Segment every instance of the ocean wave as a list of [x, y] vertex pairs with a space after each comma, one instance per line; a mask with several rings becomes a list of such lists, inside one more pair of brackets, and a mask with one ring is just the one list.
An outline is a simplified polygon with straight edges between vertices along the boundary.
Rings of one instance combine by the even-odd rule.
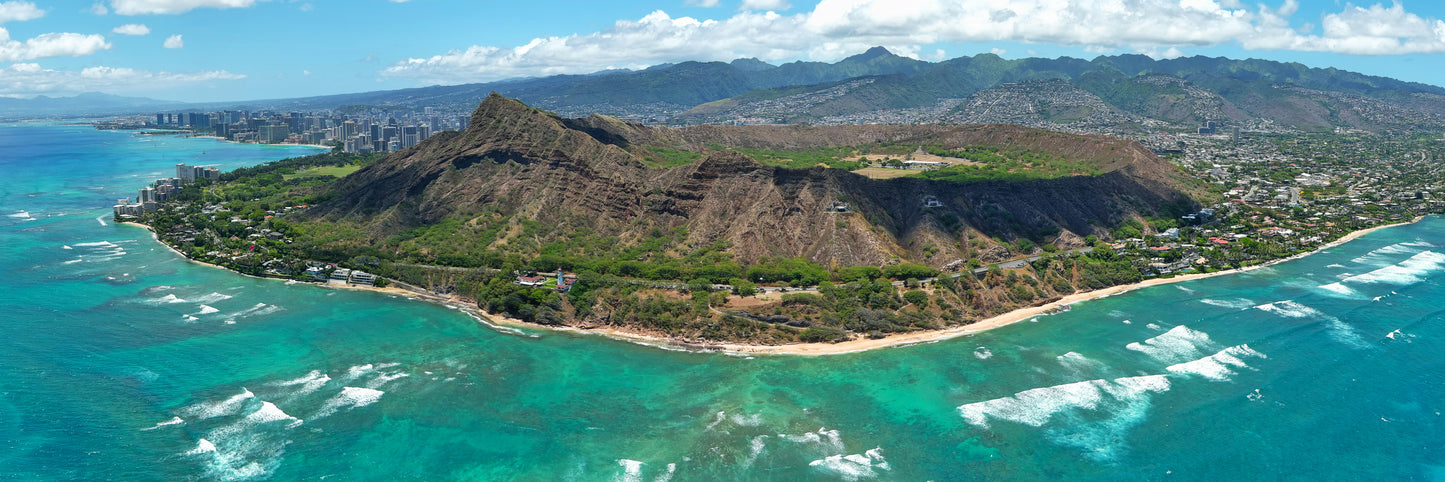
[[791, 434], [777, 434], [777, 438], [799, 444], [815, 445], [822, 453], [831, 455], [844, 453], [844, 444], [839, 431], [835, 429], [830, 431], [825, 427], [821, 427], [815, 432], [807, 432], [795, 435]]
[[234, 296], [223, 294], [216, 292], [212, 292], [212, 293], [198, 297], [193, 299], [194, 302], [208, 304], [230, 299]]
[[262, 316], [274, 313], [284, 309], [275, 305], [269, 305], [265, 303], [257, 303], [256, 305], [248, 309], [233, 313], [227, 316], [227, 323], [233, 323], [238, 319], [247, 318], [255, 316]]
[[195, 455], [213, 453], [217, 452], [217, 447], [211, 442], [204, 438], [200, 438], [196, 447], [184, 453], [186, 455]]
[[1152, 401], [1152, 394], [1168, 391], [1170, 387], [1168, 379], [1165, 375], [1148, 376], [1116, 379], [1114, 383], [1125, 388], [1122, 397], [1115, 395], [1113, 400], [1106, 400], [1107, 416], [1101, 419], [1077, 417], [1070, 413], [1063, 414], [1069, 419], [1069, 423], [1057, 425], [1044, 431], [1047, 439], [1056, 444], [1080, 449], [1083, 457], [1097, 462], [1112, 463], [1127, 449], [1126, 436], [1129, 430], [1146, 420]]
[[302, 420], [288, 414], [282, 410], [273, 403], [268, 401], [263, 401], [260, 408], [245, 417], [245, 421], [255, 424], [261, 424], [284, 421], [290, 421], [289, 427], [297, 426], [301, 424]]
[[1247, 345], [1237, 345], [1220, 351], [1208, 357], [1192, 361], [1169, 366], [1165, 369], [1172, 373], [1184, 375], [1198, 375], [1216, 381], [1228, 381], [1235, 373], [1234, 369], [1249, 368], [1245, 358], [1268, 358], [1264, 355], [1252, 349]]
[[220, 310], [211, 306], [204, 304], [199, 305], [200, 312], [196, 313], [201, 315], [215, 313], [219, 312]]
[[1399, 285], [1408, 285], [1418, 283], [1424, 280], [1429, 273], [1445, 269], [1445, 255], [1430, 251], [1422, 251], [1407, 259], [1396, 264], [1377, 269], [1370, 272], [1345, 278], [1342, 282], [1361, 283], [1379, 283]]
[[330, 376], [318, 370], [313, 370], [306, 375], [295, 379], [269, 383], [268, 385], [282, 387], [298, 387], [288, 394], [289, 397], [297, 397], [313, 393], [331, 381]]
[[1339, 282], [1336, 282], [1318, 286], [1318, 288], [1322, 289], [1329, 295], [1347, 299], [1358, 299], [1362, 297], [1358, 292], [1351, 288], [1346, 286]]
[[1163, 374], [1135, 377], [1119, 378], [1112, 381], [1101, 379], [1037, 388], [1017, 393], [1012, 396], [958, 406], [959, 412], [968, 423], [988, 429], [990, 419], [1000, 419], [1040, 428], [1059, 414], [1072, 410], [1094, 410], [1107, 401], [1126, 402], [1154, 393], [1168, 391], [1171, 384]]
[[1288, 318], [1316, 320], [1324, 324], [1327, 332], [1335, 340], [1357, 349], [1369, 348], [1371, 346], [1355, 328], [1335, 317], [1328, 315], [1308, 306], [1289, 300], [1255, 306], [1260, 310]]
[[378, 375], [374, 378], [366, 383], [366, 387], [375, 389], [380, 387], [391, 381], [402, 378], [409, 377], [410, 373], [398, 372], [394, 372], [392, 373], [383, 373]]
[[327, 401], [317, 413], [310, 418], [315, 419], [329, 416], [341, 410], [348, 410], [363, 407], [377, 402], [385, 392], [371, 388], [346, 386], [338, 395]]
[[641, 472], [642, 466], [645, 462], [627, 459], [620, 459], [616, 461], [623, 471], [619, 478], [622, 482], [640, 482], [643, 480]]
[[1428, 243], [1421, 244], [1417, 242], [1410, 242], [1408, 243], [1398, 243], [1378, 248], [1358, 257], [1352, 259], [1351, 262], [1358, 264], [1389, 264], [1388, 260], [1382, 259], [1392, 255], [1419, 253], [1424, 248], [1434, 247]]
[[1327, 316], [1317, 310], [1308, 306], [1289, 300], [1285, 300], [1258, 305], [1254, 308], [1277, 315], [1290, 318], [1322, 318]]
[[874, 448], [861, 454], [841, 455], [834, 455], [810, 462], [809, 466], [825, 470], [842, 479], [851, 481], [866, 478], [875, 478], [879, 476], [878, 470], [890, 470], [890, 466], [882, 454], [882, 448]]
[[1207, 333], [1191, 329], [1184, 325], [1178, 325], [1164, 333], [1141, 342], [1137, 342], [1126, 345], [1126, 349], [1137, 351], [1163, 362], [1174, 363], [1200, 358], [1207, 351], [1217, 350], [1219, 346], [1212, 341]]
[[1091, 376], [1103, 371], [1107, 366], [1101, 362], [1088, 358], [1081, 354], [1072, 351], [1056, 357], [1060, 364], [1077, 376]]
[[185, 423], [183, 418], [176, 416], [169, 420], [162, 422], [160, 422], [151, 427], [140, 429], [143, 431], [149, 431], [156, 430], [163, 427], [168, 426], [176, 425]]
[[254, 398], [255, 394], [244, 387], [241, 393], [216, 402], [203, 402], [187, 408], [183, 411], [200, 419], [208, 419], [233, 414], [243, 406], [246, 401]]
[[988, 348], [983, 346], [978, 346], [973, 352], [975, 357], [980, 360], [985, 360], [990, 358], [993, 356], [992, 352]]
[[108, 241], [97, 241], [99, 242], [77, 243], [72, 246], [79, 247], [114, 247], [118, 245]]
[[181, 299], [174, 294], [168, 294], [162, 297], [146, 300], [148, 303], [158, 305], [165, 304], [184, 303], [188, 300]]

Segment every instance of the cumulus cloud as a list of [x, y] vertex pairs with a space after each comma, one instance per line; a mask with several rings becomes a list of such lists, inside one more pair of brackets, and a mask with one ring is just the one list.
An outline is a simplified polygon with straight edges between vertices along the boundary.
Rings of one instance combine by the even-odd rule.
[[0, 62], [10, 62], [30, 60], [51, 57], [88, 55], [100, 50], [110, 49], [112, 45], [102, 36], [97, 34], [59, 33], [46, 33], [21, 42], [10, 38], [8, 30], [0, 27]]
[[720, 0], [687, 0], [683, 3], [688, 6], [702, 7], [709, 8], [717, 6]]
[[177, 14], [204, 7], [221, 9], [230, 8], [242, 8], [249, 7], [255, 4], [257, 0], [110, 0], [110, 7], [116, 13], [122, 15], [163, 14]]
[[[1286, 0], [1277, 7], [1257, 5], [1252, 9], [1240, 0], [855, 0], [822, 0], [810, 11], [784, 15], [772, 12], [787, 5], [783, 0], [743, 0], [742, 11], [724, 20], [700, 20], [688, 17], [674, 18], [658, 10], [638, 20], [622, 20], [598, 32], [535, 39], [519, 47], [473, 46], [436, 55], [399, 61], [382, 71], [381, 75], [447, 83], [493, 80], [512, 77], [591, 72], [609, 68], [631, 68], [688, 60], [729, 60], [748, 56], [776, 62], [804, 58], [830, 62], [880, 44], [901, 55], [917, 57], [922, 46], [943, 42], [965, 43], [1004, 41], [1066, 45], [1102, 53], [1122, 49], [1163, 57], [1182, 56], [1183, 49], [1233, 43], [1252, 50], [1280, 49], [1375, 55], [1445, 52], [1445, 22], [1409, 13], [1400, 3], [1362, 7], [1346, 4], [1341, 12], [1324, 15], [1317, 32], [1290, 24], [1299, 7], [1298, 0]], [[709, 0], [691, 0], [694, 5]]]
[[146, 26], [142, 24], [126, 24], [114, 28], [112, 32], [117, 34], [141, 36], [146, 35], [150, 33], [150, 29]]
[[31, 20], [42, 17], [45, 12], [34, 5], [33, 3], [24, 1], [10, 1], [8, 2], [0, 2], [0, 24], [13, 21], [24, 21]]
[[24, 97], [43, 94], [50, 95], [68, 95], [92, 91], [103, 91], [112, 92], [154, 89], [156, 85], [194, 84], [212, 81], [242, 79], [246, 76], [225, 71], [180, 72], [155, 72], [143, 70], [100, 66], [86, 68], [79, 71], [69, 71], [46, 69], [35, 63], [16, 63], [0, 69], [0, 95]]
[[181, 34], [175, 34], [168, 37], [163, 43], [164, 48], [171, 49], [178, 49], [184, 47], [184, 42]]

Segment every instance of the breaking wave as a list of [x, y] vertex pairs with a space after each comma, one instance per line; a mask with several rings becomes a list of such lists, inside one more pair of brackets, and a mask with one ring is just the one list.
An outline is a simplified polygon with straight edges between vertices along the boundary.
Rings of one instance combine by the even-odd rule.
[[1164, 333], [1141, 342], [1137, 342], [1126, 345], [1126, 349], [1141, 352], [1157, 360], [1168, 363], [1176, 363], [1202, 357], [1206, 351], [1218, 350], [1218, 345], [1214, 343], [1206, 333], [1191, 329], [1184, 325], [1178, 325]]

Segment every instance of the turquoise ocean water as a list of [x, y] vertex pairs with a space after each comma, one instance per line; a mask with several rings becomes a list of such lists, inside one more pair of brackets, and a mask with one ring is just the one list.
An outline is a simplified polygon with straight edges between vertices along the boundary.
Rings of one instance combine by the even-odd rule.
[[146, 479], [537, 480], [856, 479], [925, 480], [1151, 479], [1440, 480], [1445, 464], [1445, 219], [1383, 230], [1312, 256], [1246, 273], [1151, 288], [1077, 305], [1074, 310], [978, 335], [923, 345], [828, 357], [747, 357], [676, 352], [576, 334], [495, 331], [455, 310], [373, 293], [340, 291], [250, 278], [187, 262], [154, 242], [147, 231], [109, 222], [110, 204], [183, 162], [234, 167], [311, 152], [304, 148], [225, 144], [213, 140], [139, 136], [70, 125], [0, 125], [0, 474], [0, 479]]

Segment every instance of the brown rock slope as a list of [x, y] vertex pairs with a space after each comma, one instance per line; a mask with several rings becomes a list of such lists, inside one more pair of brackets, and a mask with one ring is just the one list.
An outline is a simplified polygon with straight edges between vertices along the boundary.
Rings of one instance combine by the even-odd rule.
[[[688, 245], [695, 247], [726, 239], [738, 260], [745, 263], [762, 257], [803, 256], [826, 266], [877, 265], [899, 258], [935, 265], [968, 256], [958, 234], [967, 232], [973, 239], [1088, 235], [1137, 214], [1151, 214], [1167, 203], [1188, 199], [1178, 170], [1136, 144], [1113, 139], [1066, 135], [1013, 126], [699, 127], [680, 129], [651, 128], [602, 116], [564, 120], [494, 94], [481, 103], [467, 131], [434, 136], [415, 148], [392, 154], [337, 182], [335, 198], [306, 213], [309, 218], [348, 222], [362, 227], [374, 244], [414, 227], [493, 213], [527, 219], [546, 227], [539, 236], [562, 237], [579, 230], [631, 242], [658, 228], [686, 227]], [[891, 142], [929, 141], [946, 145], [1025, 145], [1067, 158], [1096, 158], [1103, 175], [1020, 182], [951, 183], [912, 178], [873, 180], [841, 170], [817, 167], [800, 171], [764, 165], [733, 151], [711, 152], [698, 162], [670, 169], [647, 167], [634, 152], [646, 144], [792, 148], [864, 145], [884, 140]], [[851, 212], [829, 213], [831, 203], [846, 200]], [[924, 208], [924, 196], [936, 197], [944, 207]], [[519, 234], [503, 232], [493, 247]]]

